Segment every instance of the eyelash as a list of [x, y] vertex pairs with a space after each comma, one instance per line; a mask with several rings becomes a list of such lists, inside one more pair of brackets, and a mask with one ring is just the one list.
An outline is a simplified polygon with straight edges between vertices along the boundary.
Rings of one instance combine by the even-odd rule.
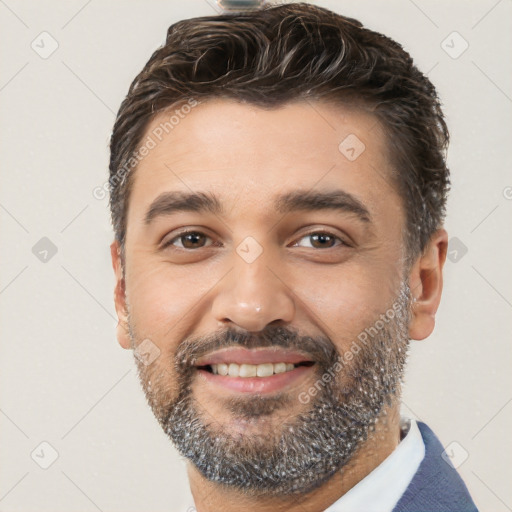
[[[204, 248], [213, 246], [213, 244], [206, 246], [201, 247], [194, 249], [190, 249], [178, 247], [173, 247], [173, 242], [180, 239], [189, 234], [201, 235], [211, 239], [209, 236], [202, 232], [197, 230], [187, 230], [179, 233], [171, 239], [164, 243], [161, 248], [163, 249], [172, 248], [173, 250], [188, 251], [193, 251]], [[340, 243], [333, 246], [332, 247], [320, 248], [318, 250], [334, 249], [338, 247], [350, 247], [350, 245], [338, 236], [328, 231], [321, 230], [317, 230], [305, 234], [301, 236], [298, 240], [320, 234], [329, 236], [339, 241]], [[317, 249], [317, 248], [312, 247], [313, 249]]]

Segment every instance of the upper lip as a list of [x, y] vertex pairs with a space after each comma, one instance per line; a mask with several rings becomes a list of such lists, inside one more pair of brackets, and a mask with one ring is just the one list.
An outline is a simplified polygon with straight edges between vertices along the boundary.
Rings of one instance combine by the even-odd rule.
[[255, 365], [269, 363], [278, 363], [280, 362], [298, 364], [296, 363], [311, 361], [308, 356], [295, 350], [291, 350], [276, 348], [271, 348], [249, 349], [239, 347], [235, 348], [228, 348], [219, 350], [205, 355], [197, 359], [194, 363], [195, 366], [204, 366], [222, 363], [227, 364], [231, 363], [246, 364], [251, 364]]

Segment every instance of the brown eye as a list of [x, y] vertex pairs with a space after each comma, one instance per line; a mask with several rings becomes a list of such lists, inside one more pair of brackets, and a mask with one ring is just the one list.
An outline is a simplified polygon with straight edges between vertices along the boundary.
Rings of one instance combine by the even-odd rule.
[[210, 238], [200, 232], [196, 231], [188, 231], [180, 234], [165, 243], [163, 247], [167, 247], [172, 246], [179, 249], [196, 249], [201, 248], [206, 246], [205, 241]]
[[[303, 236], [300, 240], [305, 240], [309, 239], [309, 244], [304, 245], [297, 242], [296, 246], [303, 247], [311, 247], [317, 249], [328, 249], [336, 246], [337, 245], [346, 245], [340, 238], [332, 234], [325, 232], [315, 232]], [[336, 245], [336, 241], [341, 242]]]

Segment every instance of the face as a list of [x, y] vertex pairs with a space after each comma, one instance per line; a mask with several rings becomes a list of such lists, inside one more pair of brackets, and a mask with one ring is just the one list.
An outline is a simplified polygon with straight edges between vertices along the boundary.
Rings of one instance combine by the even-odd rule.
[[182, 454], [191, 460], [205, 477], [250, 491], [283, 494], [319, 484], [348, 462], [396, 395], [407, 349], [410, 296], [404, 265], [403, 233], [405, 218], [401, 200], [391, 182], [384, 133], [371, 113], [320, 103], [295, 102], [271, 111], [228, 100], [215, 99], [198, 105], [163, 135], [158, 128], [169, 119], [169, 113], [155, 116], [145, 135], [157, 132], [161, 138], [140, 163], [134, 175], [128, 209], [122, 301], [127, 310], [125, 334], [119, 335], [121, 345], [149, 353], [148, 359], [136, 358], [141, 383], [155, 416]]

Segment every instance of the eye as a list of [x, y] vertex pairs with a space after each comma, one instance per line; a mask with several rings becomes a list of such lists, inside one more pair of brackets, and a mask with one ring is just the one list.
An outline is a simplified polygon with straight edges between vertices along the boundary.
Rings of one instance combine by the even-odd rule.
[[184, 231], [167, 241], [162, 245], [162, 249], [163, 248], [171, 247], [179, 249], [191, 250], [206, 247], [205, 242], [207, 239], [211, 241], [211, 238], [199, 231]]
[[[319, 231], [317, 232], [313, 232], [303, 236], [293, 246], [316, 248], [314, 249], [327, 249], [335, 247], [340, 245], [345, 246], [349, 246], [341, 238], [328, 232]], [[311, 243], [304, 245], [299, 242], [302, 240], [308, 240], [308, 238]], [[335, 241], [339, 241], [338, 245]]]

